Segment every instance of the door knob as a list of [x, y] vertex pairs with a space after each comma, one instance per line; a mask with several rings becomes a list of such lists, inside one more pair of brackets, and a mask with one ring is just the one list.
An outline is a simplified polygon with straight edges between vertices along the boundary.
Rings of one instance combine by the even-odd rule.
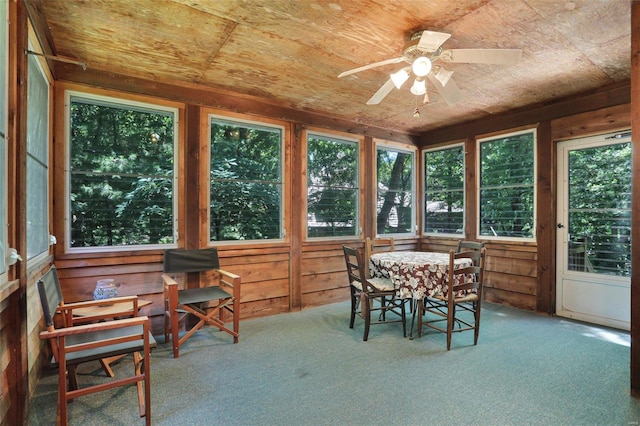
[[564, 225], [560, 223], [557, 224], [557, 228], [561, 229], [559, 228], [564, 228]]

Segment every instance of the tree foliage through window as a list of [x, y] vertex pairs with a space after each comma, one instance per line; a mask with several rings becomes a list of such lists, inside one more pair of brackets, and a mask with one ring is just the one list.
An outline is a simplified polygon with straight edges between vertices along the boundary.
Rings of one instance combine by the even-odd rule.
[[534, 178], [535, 174], [534, 165], [534, 153], [535, 131], [527, 131], [480, 142], [480, 235], [517, 238], [534, 238]]
[[377, 150], [376, 162], [377, 166], [377, 231], [378, 235], [410, 233], [414, 232], [414, 199], [413, 189], [414, 175], [413, 171], [414, 165], [414, 153], [380, 146]]
[[279, 128], [231, 122], [212, 118], [210, 132], [211, 138], [210, 153], [210, 241], [262, 240], [282, 238], [282, 130]]
[[309, 237], [340, 236], [354, 236], [359, 234], [357, 219], [359, 187], [358, 178], [358, 143], [311, 135], [307, 139], [307, 233]]
[[71, 247], [97, 247], [169, 244], [174, 242], [173, 185], [174, 163], [174, 128], [175, 114], [171, 112], [131, 106], [79, 97], [71, 97], [70, 181]]

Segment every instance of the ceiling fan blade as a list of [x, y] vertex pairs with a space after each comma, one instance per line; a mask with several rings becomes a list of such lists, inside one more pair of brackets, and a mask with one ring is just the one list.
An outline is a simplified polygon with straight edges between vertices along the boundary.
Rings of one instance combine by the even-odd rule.
[[435, 86], [438, 92], [444, 99], [448, 105], [452, 105], [462, 100], [463, 99], [463, 95], [454, 80], [450, 78], [444, 86], [440, 83], [440, 81], [434, 76], [430, 74], [428, 76], [429, 81]]
[[518, 63], [521, 59], [522, 53], [522, 49], [451, 49], [443, 52], [440, 57], [444, 62], [493, 64], [510, 65]]
[[366, 70], [370, 69], [389, 64], [392, 64], [401, 62], [405, 59], [402, 57], [397, 57], [399, 58], [394, 58], [370, 64], [350, 70], [341, 73], [337, 76], [339, 78]]
[[392, 90], [395, 86], [391, 78], [389, 78], [385, 84], [367, 101], [366, 105], [372, 105], [379, 104]]
[[446, 33], [436, 32], [432, 31], [424, 30], [417, 45], [418, 48], [431, 52], [436, 51], [451, 35]]

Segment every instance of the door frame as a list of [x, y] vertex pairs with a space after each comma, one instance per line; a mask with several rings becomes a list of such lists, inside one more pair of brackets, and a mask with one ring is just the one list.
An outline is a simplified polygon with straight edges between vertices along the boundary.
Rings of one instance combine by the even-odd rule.
[[[581, 137], [573, 139], [558, 141], [555, 148], [556, 152], [556, 241], [555, 298], [554, 303], [556, 315], [596, 324], [613, 327], [630, 331], [630, 295], [631, 277], [623, 277], [608, 275], [602, 275], [581, 271], [568, 271], [568, 208], [567, 204], [568, 156], [568, 151], [628, 142], [631, 143], [630, 131], [625, 130], [612, 133]], [[569, 286], [579, 283], [589, 283], [595, 286], [607, 287], [620, 294], [628, 292], [629, 310], [629, 321], [599, 315], [594, 312], [590, 313], [581, 312], [564, 308], [564, 288], [565, 282]], [[592, 294], [597, 294], [597, 290]]]

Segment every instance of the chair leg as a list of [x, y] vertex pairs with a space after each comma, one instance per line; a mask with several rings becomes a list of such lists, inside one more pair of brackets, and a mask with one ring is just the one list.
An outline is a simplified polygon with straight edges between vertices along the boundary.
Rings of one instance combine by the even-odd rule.
[[349, 328], [353, 329], [354, 325], [357, 308], [358, 302], [358, 300], [356, 295], [352, 293], [351, 296], [351, 310]]
[[[69, 374], [68, 378], [71, 386], [72, 377], [75, 377], [75, 367], [72, 365], [68, 370], [66, 363], [61, 361], [59, 368], [58, 398], [56, 425], [66, 426], [68, 425], [67, 402], [67, 374]], [[77, 390], [77, 381], [75, 381], [75, 387]]]
[[369, 332], [370, 324], [370, 307], [368, 298], [364, 292], [363, 292], [361, 296], [361, 300], [362, 314], [365, 322], [363, 338], [363, 341], [367, 341]]
[[[145, 405], [143, 391], [142, 382], [138, 381], [136, 384], [137, 389], [139, 409], [141, 418], [145, 415]], [[139, 352], [135, 352], [133, 355], [134, 361], [134, 372], [136, 376], [141, 375], [141, 363], [145, 361]]]
[[424, 302], [422, 298], [417, 301], [417, 305], [415, 314], [418, 318], [417, 327], [418, 338], [422, 337], [421, 336], [422, 328], [422, 320], [423, 316]]
[[452, 335], [453, 325], [455, 318], [455, 305], [452, 306], [452, 307], [448, 309], [447, 328], [447, 348], [448, 352], [450, 350]]
[[406, 311], [405, 304], [406, 306], [405, 300], [401, 300], [400, 306], [401, 306], [402, 323], [403, 327], [403, 337], [407, 338], [406, 337]]
[[173, 350], [173, 357], [178, 359], [179, 355], [179, 344], [180, 346], [179, 337], [179, 314], [176, 310], [170, 313], [171, 331], [171, 339]]
[[72, 365], [67, 367], [67, 373], [69, 385], [68, 389], [71, 390], [78, 390], [77, 371], [76, 365]]
[[474, 331], [474, 345], [477, 345], [478, 337], [479, 337], [480, 317], [480, 308], [481, 304], [477, 303], [475, 307], [475, 311], [474, 314], [475, 318]]

